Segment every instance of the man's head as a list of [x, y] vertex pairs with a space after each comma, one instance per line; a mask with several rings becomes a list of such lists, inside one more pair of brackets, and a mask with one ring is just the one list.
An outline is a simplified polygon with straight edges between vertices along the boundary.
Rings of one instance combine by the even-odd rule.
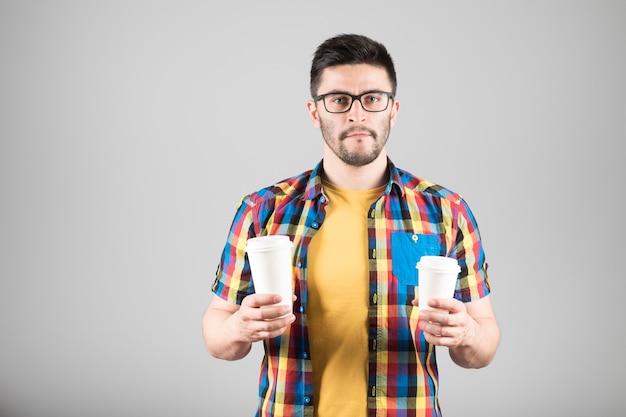
[[318, 47], [313, 62], [311, 72], [311, 85], [312, 99], [307, 102], [307, 108], [314, 126], [320, 128], [325, 142], [325, 150], [324, 157], [326, 161], [337, 159], [350, 166], [360, 167], [386, 158], [385, 147], [391, 128], [395, 123], [400, 104], [395, 97], [396, 85], [396, 77], [393, 62], [385, 47], [381, 44], [361, 35], [340, 35], [326, 41]]
[[367, 64], [384, 68], [386, 71], [392, 87], [391, 91], [395, 96], [397, 84], [396, 74], [393, 60], [384, 45], [365, 36], [356, 34], [343, 34], [328, 39], [320, 45], [315, 52], [311, 67], [310, 76], [310, 86], [311, 96], [314, 97], [319, 93], [319, 88], [323, 71], [327, 68], [337, 66], [346, 65]]

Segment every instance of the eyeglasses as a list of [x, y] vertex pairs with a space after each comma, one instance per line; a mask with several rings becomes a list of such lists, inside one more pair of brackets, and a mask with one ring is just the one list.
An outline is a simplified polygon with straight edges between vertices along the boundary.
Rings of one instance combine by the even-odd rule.
[[393, 94], [389, 92], [379, 91], [369, 91], [358, 95], [353, 95], [342, 92], [336, 92], [324, 94], [313, 97], [313, 101], [323, 100], [325, 109], [330, 113], [344, 113], [350, 110], [355, 100], [359, 101], [363, 109], [369, 112], [381, 112], [387, 109], [390, 99], [393, 99]]

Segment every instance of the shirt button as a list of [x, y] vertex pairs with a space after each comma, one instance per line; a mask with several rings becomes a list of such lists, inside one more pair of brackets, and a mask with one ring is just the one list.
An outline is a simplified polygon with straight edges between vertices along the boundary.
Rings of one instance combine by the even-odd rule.
[[312, 225], [313, 228], [317, 229], [319, 226], [320, 225], [316, 222], [313, 222]]
[[323, 203], [327, 202], [326, 201], [326, 200], [325, 196], [321, 196], [320, 198], [320, 202]]
[[311, 399], [310, 396], [305, 396], [304, 398], [304, 402], [305, 404], [309, 404], [311, 403]]
[[308, 352], [303, 352], [302, 356], [303, 356], [304, 359], [308, 359], [309, 357], [309, 356]]
[[304, 313], [305, 309], [304, 306], [300, 306], [299, 309], [300, 313]]

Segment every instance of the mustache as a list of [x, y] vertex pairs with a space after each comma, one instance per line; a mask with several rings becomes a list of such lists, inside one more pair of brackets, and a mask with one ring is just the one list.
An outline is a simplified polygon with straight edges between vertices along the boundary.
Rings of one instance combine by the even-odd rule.
[[377, 135], [376, 131], [373, 130], [365, 127], [360, 126], [357, 126], [350, 128], [340, 134], [339, 139], [343, 140], [353, 133], [361, 132], [365, 132], [372, 136], [375, 139], [377, 139]]

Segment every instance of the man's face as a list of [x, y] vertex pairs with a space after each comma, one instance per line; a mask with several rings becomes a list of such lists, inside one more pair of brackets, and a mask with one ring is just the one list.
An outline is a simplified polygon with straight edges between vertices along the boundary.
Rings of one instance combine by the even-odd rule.
[[[324, 140], [328, 148], [342, 161], [351, 166], [361, 166], [369, 164], [380, 155], [387, 141], [391, 127], [395, 124], [396, 116], [399, 109], [399, 102], [391, 98], [385, 111], [371, 112], [365, 110], [360, 101], [354, 100], [349, 111], [342, 113], [331, 113], [327, 111], [322, 100], [315, 101], [311, 100], [307, 104], [313, 124], [321, 129]], [[323, 72], [318, 94], [341, 92], [356, 95], [371, 91], [378, 91], [391, 92], [391, 85], [385, 68], [364, 64], [328, 67]]]

